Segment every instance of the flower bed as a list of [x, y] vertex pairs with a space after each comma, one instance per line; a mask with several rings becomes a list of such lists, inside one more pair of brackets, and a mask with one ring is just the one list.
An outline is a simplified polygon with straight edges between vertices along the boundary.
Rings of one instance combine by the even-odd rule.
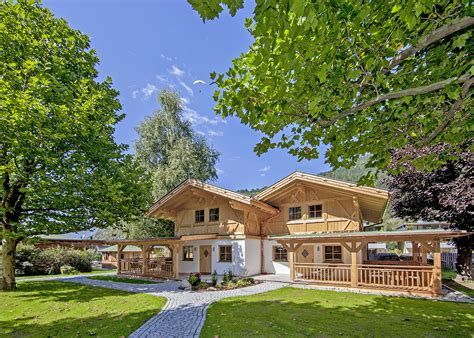
[[250, 277], [238, 276], [233, 275], [231, 271], [226, 271], [223, 276], [222, 281], [219, 281], [215, 270], [211, 277], [211, 281], [202, 281], [200, 273], [191, 273], [188, 279], [188, 281], [191, 286], [192, 290], [197, 291], [212, 291], [227, 290], [245, 287], [259, 283], [259, 282]]

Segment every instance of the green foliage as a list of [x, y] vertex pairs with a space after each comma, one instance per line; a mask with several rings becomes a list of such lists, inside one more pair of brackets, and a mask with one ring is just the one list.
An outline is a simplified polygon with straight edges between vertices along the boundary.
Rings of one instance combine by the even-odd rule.
[[19, 274], [27, 276], [30, 275], [55, 274], [63, 273], [63, 270], [70, 270], [64, 266], [69, 266], [78, 271], [79, 272], [92, 272], [92, 262], [95, 257], [95, 252], [88, 250], [81, 250], [69, 249], [61, 247], [54, 247], [43, 249], [38, 249], [30, 245], [22, 245], [17, 249], [16, 264], [16, 269]]
[[211, 284], [214, 288], [216, 286], [218, 281], [217, 272], [215, 269], [211, 276]]
[[191, 273], [188, 278], [188, 282], [190, 283], [192, 287], [197, 287], [201, 282], [201, 277], [200, 273]]
[[33, 1], [20, 0], [13, 4], [3, 4], [0, 8], [0, 124], [0, 174], [2, 201], [3, 231], [5, 237], [18, 239], [34, 235], [69, 232], [111, 225], [118, 221], [143, 212], [145, 201], [143, 173], [129, 155], [125, 155], [126, 146], [116, 144], [114, 140], [114, 126], [125, 116], [119, 113], [121, 106], [117, 98], [118, 92], [112, 88], [112, 80], [108, 77], [102, 82], [97, 80], [98, 73], [95, 67], [99, 61], [88, 37], [80, 32], [69, 27], [66, 21], [54, 17], [50, 11]]
[[[361, 156], [370, 155], [366, 166], [383, 170], [389, 162], [391, 149], [401, 148], [408, 144], [418, 147], [428, 144], [443, 142], [456, 146], [472, 136], [472, 116], [469, 108], [472, 104], [472, 65], [469, 51], [473, 48], [472, 27], [473, 23], [470, 1], [407, 0], [402, 4], [397, 0], [385, 1], [359, 2], [349, 0], [318, 2], [303, 0], [256, 0], [253, 17], [247, 19], [245, 25], [255, 41], [247, 52], [234, 59], [232, 66], [225, 74], [212, 73], [211, 77], [219, 88], [213, 96], [217, 103], [215, 110], [224, 117], [234, 116], [264, 135], [255, 148], [256, 153], [260, 154], [277, 147], [286, 149], [300, 160], [319, 157], [318, 146], [327, 145], [326, 160], [335, 168], [353, 166]], [[214, 19], [223, 9], [222, 4], [227, 4], [231, 15], [242, 6], [242, 2], [191, 0], [188, 1], [204, 20]], [[424, 162], [438, 168], [444, 161], [425, 158]], [[364, 180], [373, 182], [375, 177], [370, 175]]]
[[62, 267], [61, 265], [60, 272], [62, 274], [73, 274], [77, 273], [77, 270], [73, 267], [69, 265], [63, 265]]
[[233, 275], [232, 270], [227, 270], [229, 271], [225, 271], [223, 277], [223, 281], [222, 281], [224, 285], [225, 285], [232, 281], [233, 277]]
[[215, 180], [217, 176], [215, 165], [220, 154], [208, 145], [205, 138], [195, 133], [189, 121], [185, 121], [182, 116], [182, 109], [180, 97], [177, 93], [169, 91], [161, 91], [157, 97], [162, 109], [157, 111], [150, 116], [137, 128], [138, 138], [135, 145], [137, 161], [141, 163], [151, 177], [152, 183], [152, 194], [154, 199], [158, 199], [171, 190], [184, 180], [191, 177], [204, 181]]
[[265, 185], [264, 187], [251, 189], [244, 189], [236, 190], [236, 192], [252, 197], [255, 196], [260, 193], [267, 188]]

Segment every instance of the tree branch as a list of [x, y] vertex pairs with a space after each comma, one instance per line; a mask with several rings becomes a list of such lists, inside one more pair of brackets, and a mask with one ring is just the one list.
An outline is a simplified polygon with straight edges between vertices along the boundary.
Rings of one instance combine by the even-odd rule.
[[447, 126], [454, 117], [455, 113], [461, 110], [462, 105], [468, 94], [470, 88], [474, 83], [474, 78], [470, 77], [469, 80], [464, 83], [461, 94], [455, 102], [451, 108], [445, 115], [446, 115], [444, 120], [430, 135], [423, 139], [422, 146], [426, 146], [438, 136]]
[[327, 127], [331, 125], [341, 119], [379, 103], [388, 100], [400, 98], [408, 96], [413, 96], [425, 94], [439, 90], [455, 82], [460, 83], [464, 83], [470, 80], [470, 76], [466, 74], [459, 77], [454, 77], [424, 86], [389, 93], [379, 96], [373, 99], [360, 104], [354, 106], [341, 112], [331, 119], [327, 120], [313, 120], [312, 122], [321, 126], [322, 127]]
[[418, 40], [417, 44], [404, 50], [393, 58], [389, 64], [387, 68], [383, 69], [383, 74], [387, 73], [402, 62], [407, 58], [415, 54], [421, 50], [434, 43], [446, 37], [470, 26], [474, 25], [474, 17], [469, 16], [461, 18], [458, 18], [443, 26], [431, 32]]

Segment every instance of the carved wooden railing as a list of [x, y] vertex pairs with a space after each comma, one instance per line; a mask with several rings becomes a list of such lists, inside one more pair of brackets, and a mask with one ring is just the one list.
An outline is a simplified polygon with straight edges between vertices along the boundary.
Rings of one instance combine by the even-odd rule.
[[333, 284], [350, 285], [351, 281], [351, 264], [328, 264], [306, 263], [295, 263], [295, 279], [307, 280], [327, 284]]
[[358, 266], [358, 285], [374, 288], [397, 289], [420, 291], [431, 291], [433, 283], [433, 266], [412, 266], [400, 265], [396, 266], [392, 265], [370, 265], [364, 264]]
[[122, 259], [120, 262], [121, 267], [120, 272], [121, 274], [125, 274], [137, 276], [162, 277], [166, 278], [173, 277], [173, 261], [162, 258], [155, 259], [147, 259], [145, 270], [142, 259]]

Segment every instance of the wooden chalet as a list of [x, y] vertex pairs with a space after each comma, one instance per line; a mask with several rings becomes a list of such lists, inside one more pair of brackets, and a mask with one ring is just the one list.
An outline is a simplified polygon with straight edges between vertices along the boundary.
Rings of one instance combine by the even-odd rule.
[[[467, 232], [443, 229], [364, 232], [363, 222], [380, 223], [389, 198], [389, 191], [367, 187], [299, 172], [295, 172], [279, 181], [254, 197], [247, 196], [195, 180], [187, 180], [156, 202], [148, 211], [147, 216], [172, 219], [175, 224], [175, 237], [140, 240], [115, 241], [117, 245], [118, 273], [125, 274], [178, 278], [180, 274], [195, 272], [209, 274], [216, 271], [219, 275], [230, 269], [234, 274], [256, 275], [271, 274], [287, 276], [290, 281], [360, 288], [428, 293], [438, 296], [441, 292], [441, 274], [440, 241], [467, 235]], [[413, 260], [401, 262], [368, 261], [367, 244], [388, 241], [411, 241], [414, 247]], [[120, 259], [120, 254], [128, 244], [142, 247], [142, 259]], [[164, 245], [171, 249], [171, 257], [158, 259], [150, 257], [148, 253], [153, 247]], [[427, 258], [429, 251], [433, 258], [431, 265]]]

